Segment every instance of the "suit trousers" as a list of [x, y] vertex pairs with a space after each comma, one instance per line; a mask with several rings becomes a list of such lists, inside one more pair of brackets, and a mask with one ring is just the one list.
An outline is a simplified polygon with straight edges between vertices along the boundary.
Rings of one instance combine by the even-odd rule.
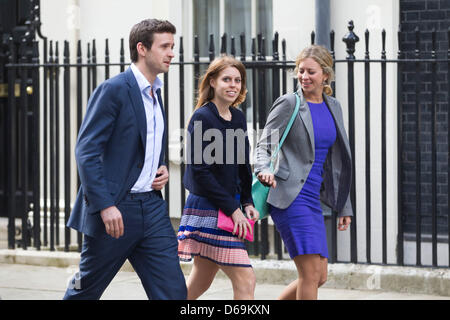
[[85, 235], [81, 256], [79, 272], [74, 276], [68, 286], [64, 299], [77, 299], [90, 300], [99, 299], [109, 284], [128, 258], [139, 277], [149, 299], [168, 299], [185, 300], [187, 293], [185, 279], [180, 266], [177, 252], [178, 244], [167, 210], [167, 203], [154, 192], [145, 193], [130, 193], [116, 206], [122, 214], [124, 226], [124, 235], [117, 240], [106, 233], [95, 238]]

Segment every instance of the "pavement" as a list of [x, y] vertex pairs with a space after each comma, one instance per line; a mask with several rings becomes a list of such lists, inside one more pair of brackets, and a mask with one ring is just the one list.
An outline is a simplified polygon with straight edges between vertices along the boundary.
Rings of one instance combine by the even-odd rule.
[[[319, 289], [318, 299], [323, 300], [450, 300], [450, 269], [437, 269], [377, 266], [372, 265], [366, 266], [350, 264], [329, 264], [328, 282]], [[79, 253], [71, 252], [54, 252], [26, 250], [0, 250], [0, 299], [5, 300], [59, 300], [63, 297], [67, 283], [72, 276], [78, 269]], [[287, 284], [296, 278], [296, 270], [292, 261], [284, 261], [251, 259], [254, 268], [257, 280], [255, 299], [260, 300], [275, 300]], [[102, 300], [143, 300], [148, 299], [138, 277], [127, 261], [102, 296]], [[199, 300], [233, 300], [233, 294], [231, 283], [220, 270], [217, 276], [209, 290], [201, 296]], [[193, 263], [181, 263], [183, 271], [187, 278]]]
[[[15, 264], [0, 264], [0, 297], [4, 300], [59, 300], [63, 297], [67, 283], [75, 271], [72, 267], [67, 268], [49, 267]], [[378, 290], [358, 290], [326, 288], [319, 288], [319, 300], [450, 300], [450, 297], [446, 297], [433, 295], [390, 292]], [[136, 273], [128, 271], [120, 271], [103, 294], [102, 300], [146, 300], [147, 296]], [[212, 285], [208, 291], [199, 300], [233, 300], [233, 293], [230, 281], [221, 275], [214, 280]], [[255, 300], [275, 300], [285, 286], [280, 284], [257, 283], [255, 294]]]

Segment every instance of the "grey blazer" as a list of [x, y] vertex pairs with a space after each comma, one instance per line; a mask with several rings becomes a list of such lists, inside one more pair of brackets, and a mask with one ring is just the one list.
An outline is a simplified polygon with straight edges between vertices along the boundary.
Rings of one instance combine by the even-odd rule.
[[[284, 210], [292, 203], [302, 189], [312, 167], [315, 157], [313, 124], [308, 104], [303, 96], [301, 88], [298, 92], [300, 99], [300, 107], [299, 112], [283, 144], [274, 167], [274, 173], [277, 184], [276, 188], [270, 188], [267, 203]], [[349, 197], [352, 178], [352, 162], [350, 148], [343, 121], [342, 110], [340, 104], [335, 98], [324, 95], [324, 99], [334, 119], [338, 137], [328, 153], [324, 166], [323, 182], [320, 197], [321, 201], [338, 213], [338, 216], [353, 216], [353, 212]], [[294, 110], [296, 102], [295, 94], [290, 93], [279, 97], [270, 109], [266, 124], [256, 146], [254, 170], [256, 174], [269, 171], [271, 155], [282, 135]]]

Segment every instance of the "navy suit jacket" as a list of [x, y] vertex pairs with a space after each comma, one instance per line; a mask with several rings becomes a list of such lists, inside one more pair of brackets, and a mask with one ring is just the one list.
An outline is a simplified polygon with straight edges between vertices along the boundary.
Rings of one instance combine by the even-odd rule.
[[[100, 215], [101, 210], [118, 204], [126, 195], [136, 182], [143, 168], [145, 152], [147, 128], [145, 112], [141, 94], [136, 80], [130, 68], [126, 71], [104, 82], [96, 88], [89, 99], [86, 114], [80, 129], [75, 150], [75, 153], [81, 184], [72, 212], [68, 221], [67, 226], [75, 229], [89, 236], [94, 237], [105, 233], [105, 228]], [[165, 125], [159, 166], [165, 164], [164, 154], [167, 141], [167, 129]], [[165, 121], [165, 114], [161, 98], [160, 89], [156, 92]]]

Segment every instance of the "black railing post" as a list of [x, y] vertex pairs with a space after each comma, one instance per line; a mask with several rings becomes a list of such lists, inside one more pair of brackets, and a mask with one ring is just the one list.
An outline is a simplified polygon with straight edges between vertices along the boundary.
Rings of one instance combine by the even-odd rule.
[[60, 202], [60, 80], [59, 82], [60, 76], [59, 51], [59, 43], [60, 42], [56, 41], [55, 58], [55, 79], [54, 77], [55, 85], [55, 121], [54, 125], [55, 129], [55, 180], [55, 226], [56, 246], [59, 246], [60, 242], [60, 232], [59, 228], [60, 224], [60, 209], [61, 211]]
[[184, 189], [183, 179], [185, 171], [185, 162], [184, 164], [185, 154], [184, 155], [185, 148], [182, 146], [185, 142], [183, 138], [184, 134], [185, 125], [185, 102], [184, 97], [185, 93], [184, 72], [184, 57], [183, 38], [181, 35], [180, 39], [179, 60], [180, 64], [179, 69], [179, 85], [180, 91], [179, 95], [180, 99], [180, 113], [179, 117], [180, 121], [180, 130], [183, 134], [180, 137], [180, 145], [182, 154], [180, 154], [181, 159], [180, 166], [180, 180], [181, 202], [181, 209], [182, 211], [185, 205], [186, 193], [185, 187]]
[[91, 57], [91, 48], [90, 43], [87, 43], [87, 63], [88, 65], [86, 69], [87, 71], [87, 95], [86, 99], [88, 103], [89, 99], [89, 98], [92, 92], [92, 85], [91, 87], [92, 80], [92, 76]]
[[[333, 61], [333, 69], [334, 73], [336, 72], [335, 65], [335, 34], [334, 30], [331, 30], [330, 33], [330, 51]], [[331, 84], [331, 87], [333, 92], [332, 96], [335, 97], [336, 87], [336, 83], [334, 80]]]
[[437, 141], [436, 114], [437, 105], [436, 104], [436, 79], [437, 75], [436, 48], [436, 31], [434, 27], [432, 30], [432, 46], [431, 57], [433, 61], [431, 63], [431, 112], [431, 165], [431, 192], [432, 190], [431, 199], [431, 205], [432, 243], [432, 266], [437, 268], [437, 196], [437, 147], [436, 149]]
[[386, 147], [386, 54], [385, 47], [386, 33], [383, 28], [382, 34], [381, 73], [381, 116], [382, 122], [381, 124], [382, 130], [381, 134], [382, 140], [381, 144], [382, 148], [382, 260], [383, 264], [387, 264], [387, 198], [387, 174]]
[[[82, 68], [81, 63], [82, 65], [82, 59], [81, 40], [78, 40], [77, 49], [77, 68], [76, 66], [77, 72], [77, 110], [76, 114], [77, 132], [77, 136], [80, 129], [82, 121], [83, 99], [83, 83]], [[82, 233], [77, 231], [77, 237], [78, 251], [81, 252], [82, 246]], [[76, 190], [78, 191], [81, 185], [80, 178], [77, 170], [77, 186]]]
[[[448, 169], [447, 178], [447, 193], [448, 191], [447, 200], [447, 226], [448, 230], [447, 235], [449, 240], [448, 251], [448, 263], [450, 267], [450, 169]], [[447, 43], [448, 47], [447, 54], [447, 78], [448, 92], [450, 92], [450, 26], [447, 33]], [[450, 168], [450, 130], [448, 130], [447, 143], [447, 148], [448, 168]], [[448, 112], [447, 117], [447, 127], [450, 128], [450, 116]], [[450, 93], [447, 96], [447, 105], [450, 105]]]
[[416, 76], [415, 95], [416, 117], [416, 265], [419, 266], [421, 265], [421, 198], [421, 122], [420, 93], [421, 89], [420, 86], [421, 82], [420, 53], [420, 32], [418, 27], [416, 27], [415, 30], [416, 43], [415, 56], [416, 61], [415, 66]]
[[[259, 95], [258, 104], [258, 121], [260, 129], [264, 128], [265, 123], [266, 119], [266, 101], [267, 103], [266, 94], [266, 72], [265, 68], [259, 67], [257, 72], [258, 76], [258, 91]], [[265, 260], [269, 251], [269, 247], [268, 222], [266, 218], [261, 221], [261, 259]], [[258, 34], [258, 61], [266, 61], [265, 39], [262, 34]]]
[[[287, 70], [286, 64], [287, 66], [286, 58], [287, 60], [286, 53], [286, 41], [284, 38], [282, 41], [282, 60], [283, 64], [282, 71], [282, 94], [286, 94], [287, 92], [287, 73], [286, 68]], [[294, 87], [294, 91], [296, 91], [295, 89]]]
[[[273, 74], [272, 77], [272, 81], [273, 103], [280, 95], [280, 69], [275, 65], [272, 70]], [[277, 259], [280, 260], [282, 259], [283, 250], [282, 245], [282, 241], [280, 235], [275, 226], [272, 226], [274, 237], [274, 248], [277, 255]], [[278, 47], [279, 37], [278, 32], [275, 32], [274, 37], [272, 41], [273, 55], [273, 60], [275, 63], [279, 61], [279, 54]]]
[[241, 52], [240, 59], [242, 62], [245, 61], [246, 61], [246, 40], [245, 33], [242, 32], [240, 35], [240, 48]]
[[[19, 121], [19, 128], [21, 128], [18, 134], [19, 148], [19, 156], [17, 160], [19, 164], [19, 182], [21, 186], [22, 202], [20, 207], [22, 224], [22, 238], [21, 243], [22, 249], [26, 250], [29, 244], [28, 241], [29, 238], [28, 233], [28, 224], [29, 202], [28, 198], [29, 176], [29, 172], [28, 168], [29, 162], [28, 152], [29, 148], [29, 142], [28, 109], [29, 105], [28, 101], [27, 84], [28, 75], [27, 68], [23, 66], [19, 67], [20, 87], [19, 110], [20, 114]], [[19, 56], [20, 54], [19, 62], [23, 64], [28, 63], [27, 55], [27, 48], [28, 44], [25, 39], [22, 40], [19, 47]]]
[[227, 35], [228, 34], [224, 33], [221, 38], [221, 44], [220, 51], [220, 55], [226, 55], [227, 53]]
[[71, 181], [70, 177], [71, 165], [70, 152], [71, 148], [70, 137], [70, 110], [71, 112], [70, 103], [70, 66], [69, 68], [70, 60], [69, 44], [66, 40], [64, 43], [64, 214], [65, 242], [64, 251], [68, 252], [71, 240], [70, 237], [70, 228], [66, 226], [70, 215], [71, 192], [70, 191]]
[[[257, 67], [255, 66], [252, 70], [252, 110], [253, 130], [254, 134], [253, 139], [253, 145], [256, 146], [257, 136], [257, 107], [259, 102], [257, 94], [258, 90], [257, 89]], [[254, 238], [255, 240], [253, 244], [253, 249], [254, 255], [258, 256], [260, 253], [260, 229], [261, 223], [258, 221], [254, 226]], [[252, 62], [256, 61], [257, 54], [256, 51], [256, 39], [252, 37], [252, 43], [251, 47], [252, 55]]]
[[124, 40], [125, 39], [121, 38], [120, 53], [120, 72], [124, 72], [125, 68], [125, 60], [124, 51], [125, 53], [124, 46]]
[[[167, 73], [164, 73], [164, 102], [163, 100], [165, 115], [165, 127], [167, 139], [169, 138], [169, 72], [165, 72]], [[167, 203], [167, 211], [170, 212], [170, 182], [167, 182], [165, 186], [164, 187], [164, 198]], [[167, 167], [169, 170], [169, 152], [168, 143], [166, 143], [164, 150], [165, 154], [165, 158], [167, 163]]]
[[273, 85], [273, 99], [271, 100], [275, 101], [280, 95], [280, 68], [274, 65], [280, 60], [279, 57], [279, 37], [278, 32], [275, 32], [274, 37], [272, 41], [274, 66], [272, 70], [273, 72], [273, 77], [272, 81]]
[[[257, 118], [258, 120], [257, 113], [257, 107], [259, 104], [259, 102], [257, 94], [258, 90], [257, 89], [257, 76], [256, 74], [257, 70], [257, 66], [252, 67], [252, 110], [253, 128], [254, 132], [256, 132], [257, 126]], [[256, 39], [252, 37], [252, 44], [251, 48], [252, 54], [252, 62], [255, 62], [257, 57], [256, 48]], [[257, 137], [255, 136], [253, 140], [254, 145], [256, 145]]]
[[105, 39], [105, 80], [109, 79], [110, 77], [110, 64], [109, 47], [109, 40], [107, 39]]
[[[77, 132], [77, 136], [80, 129], [83, 115], [82, 114], [83, 106], [82, 91], [82, 84], [83, 80], [82, 73], [82, 57], [81, 40], [78, 40], [77, 49], [77, 64], [76, 68], [77, 72], [77, 110], [76, 114]], [[77, 182], [77, 189], [79, 188], [81, 183], [80, 182], [79, 177], [78, 175]]]
[[53, 41], [50, 41], [50, 45], [49, 54], [50, 56], [49, 61], [50, 65], [49, 70], [49, 96], [50, 100], [49, 107], [50, 111], [49, 120], [49, 145], [50, 167], [49, 177], [50, 187], [50, 250], [53, 251], [55, 250], [55, 189], [56, 186], [55, 175], [55, 131], [54, 124], [55, 126], [55, 80], [54, 82], [55, 74], [55, 70], [53, 52]]
[[397, 66], [397, 131], [397, 146], [398, 150], [397, 157], [397, 209], [398, 218], [397, 221], [398, 225], [397, 250], [397, 264], [403, 266], [404, 264], [404, 250], [403, 221], [403, 189], [402, 185], [403, 179], [403, 164], [404, 158], [403, 135], [403, 100], [402, 96], [403, 92], [402, 87], [403, 65], [402, 59], [403, 55], [401, 49], [401, 31], [400, 27], [397, 34], [398, 46], [398, 52], [397, 57], [398, 61]]
[[235, 37], [233, 36], [231, 36], [231, 49], [230, 53], [233, 58], [236, 56], [235, 40]]
[[209, 49], [209, 60], [210, 62], [214, 60], [215, 56], [215, 50], [214, 39], [214, 35], [212, 34], [210, 34]]
[[33, 106], [33, 145], [32, 149], [33, 159], [33, 224], [34, 247], [38, 250], [41, 250], [41, 242], [40, 238], [41, 230], [41, 222], [40, 215], [41, 211], [40, 200], [40, 156], [40, 145], [41, 141], [40, 126], [40, 87], [39, 64], [39, 54], [38, 41], [33, 41], [32, 60], [33, 65], [32, 70], [33, 96], [32, 104]]
[[[7, 138], [8, 148], [7, 146], [8, 154], [7, 165], [9, 169], [7, 172], [7, 181], [8, 221], [8, 249], [15, 249], [15, 226], [16, 206], [17, 176], [17, 130], [16, 126], [17, 120], [17, 105], [15, 95], [16, 73], [16, 69], [12, 67], [8, 67], [8, 104], [7, 119], [6, 123], [7, 127]], [[9, 40], [9, 55], [8, 60], [10, 64], [15, 63], [15, 48], [12, 36]]]
[[194, 37], [194, 82], [194, 100], [193, 105], [196, 105], [196, 101], [198, 96], [198, 83], [200, 76], [200, 54], [198, 37], [196, 34]]
[[[350, 21], [348, 26], [349, 32], [344, 36], [343, 41], [346, 45], [348, 54], [346, 58], [348, 66], [348, 96], [349, 130], [349, 135], [353, 166], [352, 164], [352, 179], [351, 194], [350, 194], [353, 210], [355, 213], [356, 203], [355, 169], [355, 114], [354, 109], [355, 105], [354, 98], [354, 62], [355, 58], [354, 54], [355, 50], [355, 44], [359, 41], [359, 37], [353, 32], [354, 26], [352, 21]], [[351, 262], [356, 263], [357, 261], [357, 244], [356, 215], [352, 216], [351, 231]]]
[[97, 54], [96, 47], [96, 41], [97, 40], [93, 39], [92, 44], [92, 91], [94, 91], [97, 86], [97, 57], [96, 52]]
[[48, 99], [48, 84], [49, 74], [51, 70], [48, 66], [48, 58], [47, 54], [48, 50], [48, 43], [46, 37], [43, 44], [44, 51], [43, 86], [43, 200], [44, 204], [43, 211], [44, 215], [43, 222], [43, 226], [44, 230], [43, 234], [44, 246], [47, 247], [48, 245], [48, 183], [49, 179], [48, 170], [48, 142], [49, 136], [48, 127], [48, 106], [49, 108]]
[[[245, 35], [246, 34], [242, 33], [240, 35], [240, 61], [244, 63], [246, 60], [246, 46]], [[242, 111], [246, 119], [247, 119], [247, 112], [249, 97], [249, 95], [248, 94], [245, 100], [241, 105]], [[232, 51], [233, 49], [234, 41], [232, 41]], [[249, 79], [248, 75], [247, 74], [247, 79], [248, 79]], [[247, 86], [249, 81], [247, 80], [247, 84]]]
[[365, 182], [366, 188], [365, 192], [366, 202], [366, 257], [367, 263], [371, 263], [371, 176], [370, 172], [371, 164], [371, 148], [370, 141], [371, 143], [370, 116], [370, 66], [369, 47], [369, 31], [370, 30], [366, 29], [365, 34], [365, 46], [366, 50], [365, 55], [365, 139], [365, 166]]
[[[259, 97], [260, 97], [258, 105], [258, 120], [260, 128], [264, 128], [265, 123], [266, 119], [266, 108], [267, 98], [266, 93], [267, 95], [266, 88], [266, 71], [264, 67], [258, 67], [258, 81], [259, 79], [258, 87]], [[266, 52], [265, 45], [266, 41], [265, 37], [262, 37], [262, 34], [258, 34], [258, 61], [266, 61]]]

